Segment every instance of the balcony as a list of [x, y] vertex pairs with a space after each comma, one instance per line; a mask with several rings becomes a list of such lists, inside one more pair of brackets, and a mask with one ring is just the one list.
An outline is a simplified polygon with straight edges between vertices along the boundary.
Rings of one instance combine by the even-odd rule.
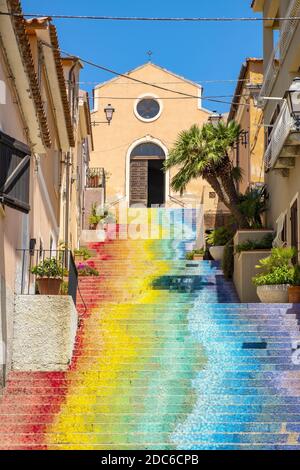
[[97, 188], [105, 188], [105, 180], [106, 180], [105, 176], [105, 172], [104, 168], [90, 168], [87, 170], [86, 177], [86, 188], [92, 188], [96, 189]]
[[296, 130], [294, 120], [291, 116], [289, 108], [286, 102], [285, 102], [282, 107], [279, 115], [275, 123], [269, 139], [269, 143], [264, 158], [266, 171], [273, 169], [277, 169], [286, 170], [295, 167], [295, 159], [299, 152], [300, 140], [300, 132]]
[[[282, 22], [282, 26], [280, 32], [280, 37], [277, 46], [274, 50], [269, 61], [268, 65], [266, 69], [264, 80], [259, 97], [261, 100], [263, 107], [267, 103], [263, 99], [263, 97], [270, 96], [281, 66], [285, 58], [292, 39], [296, 29], [300, 21], [296, 19], [291, 19]], [[293, 0], [286, 14], [286, 18], [293, 17], [300, 17], [300, 0]]]

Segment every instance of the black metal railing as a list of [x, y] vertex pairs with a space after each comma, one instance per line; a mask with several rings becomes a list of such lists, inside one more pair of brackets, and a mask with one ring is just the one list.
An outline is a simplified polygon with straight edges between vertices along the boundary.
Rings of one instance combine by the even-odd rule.
[[60, 281], [59, 285], [60, 289], [58, 293], [72, 296], [75, 306], [78, 284], [78, 275], [77, 270], [72, 253], [68, 250], [52, 250], [20, 249], [16, 251], [20, 254], [20, 269], [17, 276], [16, 293], [23, 295], [32, 295], [39, 294], [39, 280], [44, 279], [56, 279]]
[[77, 301], [78, 279], [78, 273], [75, 262], [72, 252], [70, 252], [69, 255], [69, 261], [68, 282], [68, 295], [70, 295], [73, 299], [75, 306]]
[[89, 168], [87, 169], [86, 178], [86, 188], [102, 188], [105, 190], [106, 183], [106, 179], [105, 172], [104, 168], [99, 168], [93, 167], [95, 168]]

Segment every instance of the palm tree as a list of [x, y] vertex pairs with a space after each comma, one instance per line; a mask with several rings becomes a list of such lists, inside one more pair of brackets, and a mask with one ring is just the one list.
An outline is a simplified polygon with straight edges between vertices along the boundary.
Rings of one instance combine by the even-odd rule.
[[207, 181], [217, 194], [219, 199], [231, 212], [240, 228], [248, 228], [249, 224], [246, 217], [241, 211], [239, 207], [239, 194], [236, 187], [236, 182], [241, 179], [241, 171], [239, 167], [234, 167], [229, 157], [229, 151], [236, 142], [241, 132], [241, 127], [233, 121], [226, 124], [221, 121], [218, 125], [204, 124], [202, 128], [194, 124], [190, 129], [181, 132], [178, 139], [170, 153], [168, 158], [165, 163], [165, 169], [169, 169], [173, 167], [178, 167], [179, 169], [176, 175], [172, 178], [171, 185], [174, 190], [182, 194], [189, 182], [193, 179], [201, 177]]

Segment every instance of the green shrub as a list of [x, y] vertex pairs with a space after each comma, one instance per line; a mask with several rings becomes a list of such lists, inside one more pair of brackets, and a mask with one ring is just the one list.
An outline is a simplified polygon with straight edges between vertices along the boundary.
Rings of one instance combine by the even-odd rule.
[[264, 274], [257, 275], [253, 279], [253, 283], [257, 286], [268, 285], [289, 284], [293, 284], [294, 280], [294, 267], [284, 265], [279, 267], [275, 267], [271, 272]]
[[225, 246], [232, 238], [233, 234], [231, 229], [227, 227], [221, 227], [214, 229], [207, 237], [207, 241], [209, 245], [214, 246]]
[[99, 276], [99, 273], [97, 269], [96, 270], [93, 264], [83, 263], [79, 263], [77, 266], [78, 275], [79, 277], [90, 276]]
[[294, 248], [272, 248], [271, 255], [265, 258], [261, 259], [256, 267], [258, 269], [262, 269], [266, 273], [271, 272], [275, 268], [285, 266], [289, 266], [296, 252]]
[[60, 288], [60, 294], [63, 295], [67, 295], [68, 293], [69, 283], [67, 281], [63, 281]]
[[204, 249], [197, 249], [186, 253], [186, 260], [192, 260], [194, 259], [194, 255], [204, 255]]
[[43, 277], [52, 278], [61, 278], [65, 275], [67, 274], [67, 270], [63, 267], [61, 260], [57, 260], [56, 258], [45, 258], [45, 259], [31, 269], [31, 273], [35, 275], [40, 278], [45, 278]]
[[256, 286], [266, 285], [283, 284], [293, 284], [295, 277], [295, 268], [291, 265], [291, 261], [295, 255], [295, 248], [272, 248], [271, 255], [267, 257], [260, 260], [256, 268], [262, 270], [262, 274], [257, 274], [252, 280]]
[[256, 240], [252, 241], [253, 240], [248, 240], [242, 244], [236, 245], [235, 250], [236, 253], [240, 253], [244, 251], [253, 251], [263, 249], [271, 249], [274, 237], [273, 234], [268, 234], [260, 241]]
[[233, 278], [234, 268], [234, 248], [233, 239], [230, 239], [225, 246], [222, 262], [222, 267], [225, 279], [230, 280]]
[[294, 267], [294, 272], [292, 285], [296, 286], [300, 286], [300, 266], [298, 265]]
[[86, 260], [90, 259], [92, 255], [90, 251], [85, 247], [80, 247], [82, 248], [76, 249], [74, 251], [74, 255], [77, 256], [82, 256], [84, 260]]

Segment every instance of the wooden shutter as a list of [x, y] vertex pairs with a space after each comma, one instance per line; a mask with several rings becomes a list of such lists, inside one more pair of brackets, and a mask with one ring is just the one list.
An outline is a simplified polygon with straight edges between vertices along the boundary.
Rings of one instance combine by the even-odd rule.
[[0, 131], [0, 202], [22, 212], [28, 213], [30, 209], [29, 202], [30, 161], [30, 155], [31, 153], [29, 147], [7, 135]]
[[132, 160], [130, 166], [130, 205], [137, 204], [143, 204], [147, 206], [148, 198], [148, 162], [145, 158], [144, 160]]

